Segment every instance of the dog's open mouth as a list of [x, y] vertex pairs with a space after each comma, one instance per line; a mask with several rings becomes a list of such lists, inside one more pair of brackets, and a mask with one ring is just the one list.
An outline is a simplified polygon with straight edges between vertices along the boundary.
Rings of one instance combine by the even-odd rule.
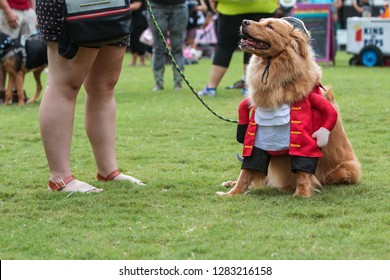
[[264, 41], [259, 41], [251, 37], [247, 34], [243, 34], [245, 33], [243, 31], [241, 34], [240, 46], [241, 48], [250, 49], [254, 49], [265, 50], [269, 48], [270, 48], [270, 44]]

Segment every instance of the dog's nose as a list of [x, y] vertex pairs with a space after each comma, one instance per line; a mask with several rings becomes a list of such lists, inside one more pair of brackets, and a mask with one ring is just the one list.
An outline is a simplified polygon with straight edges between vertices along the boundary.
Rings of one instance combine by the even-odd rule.
[[250, 25], [250, 21], [245, 19], [244, 21], [243, 19], [242, 25]]

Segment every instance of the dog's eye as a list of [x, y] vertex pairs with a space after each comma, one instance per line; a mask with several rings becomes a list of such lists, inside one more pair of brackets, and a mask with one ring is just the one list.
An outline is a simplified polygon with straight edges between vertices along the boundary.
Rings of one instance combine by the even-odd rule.
[[266, 27], [272, 29], [273, 31], [273, 28], [271, 24], [267, 24]]

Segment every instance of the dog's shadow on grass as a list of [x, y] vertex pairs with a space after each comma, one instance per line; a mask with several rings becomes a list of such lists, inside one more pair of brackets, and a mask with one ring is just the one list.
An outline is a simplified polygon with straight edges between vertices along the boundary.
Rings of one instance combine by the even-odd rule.
[[[312, 192], [312, 196], [308, 198], [311, 199], [316, 197], [320, 197], [324, 198], [327, 195], [331, 196], [338, 195], [336, 196], [344, 195], [348, 196], [352, 193], [358, 193], [364, 190], [358, 188], [359, 184], [356, 185], [328, 185], [317, 190]], [[246, 192], [246, 195], [254, 197], [289, 197], [302, 198], [294, 196], [294, 192], [288, 192], [280, 191], [279, 189], [270, 187], [265, 187], [263, 188], [250, 190]], [[306, 197], [302, 199], [307, 199]]]
[[[268, 187], [262, 187], [264, 188], [254, 189], [250, 189], [243, 194], [237, 195], [234, 196], [242, 196], [242, 195], [255, 198], [256, 197], [266, 198], [273, 197], [288, 197], [293, 195], [293, 192], [285, 192], [281, 191], [276, 188]], [[227, 193], [230, 189], [231, 188], [224, 188], [225, 192]]]
[[276, 188], [268, 187], [264, 187], [264, 188], [248, 190], [246, 193], [246, 195], [252, 196], [267, 197], [285, 197], [292, 196], [293, 194], [293, 192], [285, 192], [281, 191]]

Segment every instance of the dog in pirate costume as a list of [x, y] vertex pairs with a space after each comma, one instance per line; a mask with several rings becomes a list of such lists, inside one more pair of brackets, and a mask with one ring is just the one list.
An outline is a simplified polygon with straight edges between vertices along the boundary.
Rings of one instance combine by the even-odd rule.
[[36, 91], [33, 98], [29, 99], [28, 103], [36, 102], [43, 88], [40, 77], [42, 72], [46, 67], [48, 63], [47, 56], [47, 45], [36, 37], [38, 36], [32, 36], [26, 39], [24, 43], [22, 44], [20, 39], [13, 39], [5, 33], [0, 32], [0, 62], [3, 64], [8, 76], [8, 83], [3, 101], [3, 105], [8, 105], [13, 98], [13, 92], [16, 88], [18, 106], [23, 106], [27, 99], [23, 87], [25, 74], [31, 72], [34, 74], [34, 78], [36, 82]]
[[220, 196], [229, 196], [246, 192], [250, 186], [270, 185], [284, 191], [290, 191], [301, 197], [310, 197], [313, 191], [324, 185], [331, 184], [350, 184], [357, 183], [360, 177], [360, 165], [343, 128], [341, 118], [330, 87], [325, 88], [320, 84], [321, 70], [314, 58], [314, 53], [310, 45], [310, 34], [306, 29], [303, 22], [296, 18], [287, 17], [280, 19], [263, 19], [258, 22], [244, 20], [241, 27], [242, 39], [240, 43], [241, 49], [253, 54], [247, 69], [248, 96], [239, 105], [239, 121], [237, 129], [237, 141], [243, 144], [242, 168], [238, 180], [224, 182], [223, 186], [232, 188], [228, 193], [218, 192]]

